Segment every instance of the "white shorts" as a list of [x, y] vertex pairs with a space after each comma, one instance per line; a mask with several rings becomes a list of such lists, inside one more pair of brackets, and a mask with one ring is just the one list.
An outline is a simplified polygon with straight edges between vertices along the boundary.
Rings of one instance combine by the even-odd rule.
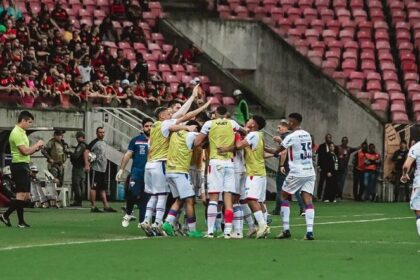
[[208, 172], [208, 194], [217, 193], [228, 192], [235, 193], [235, 180], [234, 167], [232, 161], [216, 160], [212, 159], [209, 163]]
[[413, 188], [410, 201], [410, 208], [411, 210], [420, 211], [420, 187], [416, 187], [418, 188]]
[[156, 195], [157, 194], [162, 194], [169, 193], [170, 191], [166, 178], [166, 161], [156, 161], [154, 162], [147, 162], [145, 168], [145, 192]]
[[295, 194], [298, 190], [303, 191], [312, 195], [314, 191], [315, 181], [316, 180], [315, 176], [301, 177], [296, 177], [288, 175], [285, 180], [281, 189], [285, 192], [289, 194]]
[[245, 193], [245, 187], [246, 177], [246, 173], [244, 172], [235, 172], [235, 194], [240, 195], [243, 193]]
[[194, 168], [196, 167], [192, 167], [191, 169], [190, 167], [190, 172], [189, 172], [191, 184], [192, 184], [196, 195], [199, 195], [200, 191], [199, 190], [201, 186], [202, 182], [202, 171], [199, 169]]
[[246, 199], [252, 200], [256, 200], [259, 202], [265, 202], [266, 196], [266, 188], [267, 180], [265, 176], [247, 176], [246, 178], [245, 189]]
[[189, 175], [184, 173], [168, 173], [166, 176], [168, 185], [169, 185], [171, 192], [173, 197], [176, 198], [184, 199], [190, 197], [195, 197], [195, 194], [194, 189], [190, 181]]

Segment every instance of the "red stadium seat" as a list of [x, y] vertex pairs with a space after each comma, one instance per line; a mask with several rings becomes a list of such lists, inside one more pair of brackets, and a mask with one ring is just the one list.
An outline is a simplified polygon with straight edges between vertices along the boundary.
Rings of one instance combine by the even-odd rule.
[[328, 9], [321, 9], [320, 14], [321, 19], [325, 22], [326, 22], [330, 21], [334, 19], [334, 12], [332, 10]]
[[315, 20], [312, 20], [310, 24], [311, 28], [317, 30], [320, 35], [325, 27], [325, 25], [323, 21], [318, 19], [313, 19]]
[[313, 51], [315, 51], [319, 52], [323, 54], [325, 50], [325, 43], [321, 41], [318, 41], [310, 43], [310, 46]]
[[370, 61], [374, 63], [375, 59], [375, 56], [373, 51], [369, 50], [365, 50], [364, 52], [363, 50], [360, 56], [360, 59], [363, 61]]
[[407, 114], [404, 112], [393, 112], [391, 116], [392, 116], [391, 121], [394, 123], [406, 124], [410, 122], [409, 121]]
[[375, 63], [374, 63], [370, 61], [362, 61], [361, 66], [362, 71], [365, 72], [369, 72], [376, 71], [376, 68]]
[[308, 24], [308, 20], [306, 19], [299, 18], [294, 21], [295, 28], [299, 30], [301, 33], [302, 34], [306, 31]]
[[309, 21], [313, 21], [311, 20], [317, 19], [318, 15], [318, 13], [316, 9], [310, 8], [308, 7], [303, 10], [303, 14], [304, 18], [308, 20]]
[[283, 13], [284, 15], [283, 9], [279, 7], [272, 7], [270, 11], [272, 19], [275, 19], [273, 20], [277, 21], [281, 18], [283, 18]]
[[370, 92], [358, 92], [356, 95], [356, 96], [360, 101], [369, 106], [371, 104], [372, 100], [372, 98], [373, 94]]
[[372, 30], [373, 26], [372, 22], [368, 21], [361, 21], [357, 23], [357, 27], [358, 26], [360, 31], [364, 31], [369, 32]]
[[210, 94], [214, 95], [219, 94], [223, 94], [223, 93], [222, 89], [218, 86], [210, 86], [209, 89]]
[[398, 77], [396, 73], [396, 72], [391, 71], [387, 71], [383, 73], [383, 78], [385, 82], [389, 81], [393, 81], [398, 82]]
[[371, 81], [367, 81], [366, 90], [370, 92], [374, 92], [381, 91], [382, 89], [381, 83], [380, 81], [372, 80]]
[[337, 71], [335, 72], [334, 72], [332, 76], [338, 83], [344, 87], [346, 85], [347, 79], [348, 76], [343, 72]]
[[366, 79], [369, 81], [376, 81], [380, 82], [381, 80], [381, 75], [379, 73], [375, 72], [367, 72], [366, 75]]
[[314, 42], [319, 40], [319, 37], [320, 33], [315, 29], [308, 29], [305, 31], [305, 35], [306, 39], [309, 43]]
[[322, 68], [324, 73], [330, 76], [334, 73], [338, 65], [336, 62], [337, 61], [327, 60], [323, 60], [321, 66]]
[[356, 94], [362, 90], [363, 86], [363, 82], [357, 81], [351, 81], [347, 83], [346, 86], [347, 89], [354, 94]]
[[344, 73], [346, 73], [346, 76], [350, 76], [350, 74], [356, 70], [356, 62], [352, 59], [348, 59], [350, 60], [344, 60], [342, 64], [342, 68]]
[[349, 78], [352, 81], [362, 82], [362, 84], [365, 78], [365, 74], [362, 72], [354, 71], [350, 73]]
[[373, 22], [384, 21], [385, 21], [385, 16], [382, 7], [380, 8], [373, 8], [369, 10], [370, 17]]
[[383, 31], [388, 32], [389, 26], [388, 28], [388, 24], [384, 21], [375, 21], [374, 24], [374, 29], [377, 31]]

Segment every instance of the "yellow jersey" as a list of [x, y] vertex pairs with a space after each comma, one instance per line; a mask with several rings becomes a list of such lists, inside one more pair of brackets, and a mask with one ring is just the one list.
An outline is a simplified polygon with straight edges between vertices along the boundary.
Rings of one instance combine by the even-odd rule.
[[247, 176], [266, 176], [265, 162], [264, 155], [264, 148], [263, 133], [259, 131], [250, 132], [244, 139], [249, 143], [249, 146], [245, 148], [245, 164], [246, 168]]
[[160, 121], [155, 122], [152, 127], [150, 133], [150, 142], [148, 158], [148, 162], [157, 161], [164, 161], [167, 159], [169, 146], [169, 139], [170, 133], [169, 128], [173, 125], [177, 123], [175, 119], [170, 120]]
[[167, 165], [167, 173], [189, 173], [190, 165], [193, 153], [194, 140], [198, 133], [189, 132], [182, 130], [172, 133], [170, 139], [169, 150], [168, 154]]

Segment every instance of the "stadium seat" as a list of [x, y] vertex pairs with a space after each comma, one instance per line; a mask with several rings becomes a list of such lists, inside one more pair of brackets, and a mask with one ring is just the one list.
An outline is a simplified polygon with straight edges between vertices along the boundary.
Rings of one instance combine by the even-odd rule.
[[346, 73], [338, 71], [335, 71], [332, 76], [338, 83], [344, 87], [346, 85], [347, 79], [348, 75], [347, 77]]
[[366, 79], [369, 81], [376, 81], [380, 82], [381, 80], [381, 75], [379, 73], [375, 72], [367, 72], [366, 75]]
[[306, 20], [310, 21], [314, 20], [318, 18], [318, 14], [317, 10], [309, 7], [303, 10], [303, 15]]
[[322, 32], [322, 36], [325, 43], [328, 44], [328, 42], [336, 39], [337, 37], [337, 33], [333, 30], [331, 30], [327, 29]]
[[374, 95], [370, 92], [358, 92], [356, 95], [357, 98], [363, 103], [368, 106], [370, 106], [372, 101], [372, 96]]
[[283, 13], [284, 15], [283, 9], [279, 7], [274, 7], [270, 9], [271, 18], [274, 19], [276, 21], [277, 21], [282, 18], [283, 18]]
[[218, 5], [217, 10], [219, 14], [219, 17], [222, 19], [228, 19], [231, 13], [231, 10], [229, 6], [225, 5]]
[[218, 86], [210, 86], [209, 88], [209, 92], [211, 95], [222, 94], [223, 94], [223, 93], [222, 89]]
[[322, 62], [323, 53], [318, 51], [312, 50], [310, 52], [309, 50], [307, 56], [315, 65], [320, 66], [321, 66]]
[[237, 15], [238, 19], [245, 20], [246, 20], [250, 19], [249, 14], [249, 12], [247, 8], [243, 6], [238, 6], [234, 8], [234, 11]]
[[310, 24], [311, 28], [317, 30], [320, 35], [325, 27], [325, 25], [323, 21], [318, 19], [315, 19], [310, 22]]
[[352, 59], [348, 60], [344, 60], [342, 64], [342, 66], [343, 72], [347, 75], [345, 76], [350, 76], [350, 73], [356, 70], [356, 62]]
[[160, 2], [156, 1], [150, 1], [148, 5], [149, 8], [152, 14], [156, 17], [160, 17], [162, 13], [162, 8]]
[[396, 73], [397, 72], [391, 71], [387, 71], [383, 73], [383, 79], [385, 82], [388, 81], [393, 81], [397, 82], [398, 81], [398, 77]]
[[338, 65], [336, 62], [337, 61], [327, 60], [323, 60], [321, 66], [322, 68], [324, 73], [330, 76], [332, 76], [336, 69]]
[[371, 20], [374, 22], [381, 21], [385, 21], [385, 16], [383, 11], [382, 8], [371, 8], [369, 12]]
[[181, 81], [181, 82], [185, 84], [189, 84], [189, 82], [194, 78], [191, 76], [187, 75], [183, 75]]
[[382, 90], [381, 82], [380, 81], [372, 80], [371, 81], [367, 81], [366, 88], [367, 91], [372, 92], [377, 92]]
[[352, 93], [355, 95], [362, 90], [363, 86], [363, 82], [357, 81], [351, 81], [346, 84], [346, 88]]
[[398, 103], [396, 104], [391, 104], [390, 112], [391, 111], [393, 113], [406, 113], [406, 106]]
[[358, 81], [363, 83], [363, 82], [365, 78], [365, 74], [362, 72], [354, 71], [350, 73], [349, 78], [352, 81]]

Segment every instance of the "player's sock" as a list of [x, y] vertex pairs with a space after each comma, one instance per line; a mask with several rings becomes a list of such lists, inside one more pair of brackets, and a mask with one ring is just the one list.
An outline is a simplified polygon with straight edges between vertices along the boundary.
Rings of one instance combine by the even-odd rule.
[[155, 223], [157, 224], [161, 224], [165, 213], [166, 203], [167, 199], [167, 195], [165, 194], [163, 195], [158, 195], [158, 198], [156, 206], [156, 214]]
[[149, 225], [152, 221], [154, 214], [157, 202], [157, 197], [156, 195], [152, 195], [149, 200], [147, 204], [146, 209], [145, 217], [144, 221], [149, 223]]
[[259, 211], [254, 212], [254, 216], [259, 226], [261, 226], [266, 224], [266, 219], [265, 221], [263, 213], [260, 209]]
[[170, 209], [167, 216], [165, 221], [169, 223], [173, 226], [175, 223], [177, 218], [178, 212], [176, 210]]
[[188, 229], [191, 233], [192, 232], [196, 231], [196, 218], [194, 217], [190, 218], [187, 218], [187, 221]]
[[233, 210], [227, 209], [226, 208], [224, 216], [225, 220], [224, 234], [227, 235], [231, 234], [232, 230], [232, 225], [234, 214]]
[[255, 226], [254, 219], [253, 219], [251, 210], [248, 204], [241, 204], [241, 207], [243, 212], [243, 216], [247, 224], [250, 229], [255, 228]]
[[268, 214], [266, 210], [264, 213], [263, 211], [263, 216], [265, 221], [267, 222], [267, 220]]
[[222, 219], [223, 221], [222, 213], [223, 212], [219, 211], [217, 213], [215, 224], [216, 231], [221, 231], [222, 229]]
[[282, 218], [283, 224], [283, 231], [289, 230], [290, 228], [289, 222], [290, 218], [290, 210], [289, 201], [285, 200], [283, 200], [281, 205], [281, 209], [280, 214]]
[[25, 201], [17, 200], [17, 206], [16, 210], [18, 218], [18, 223], [21, 224], [25, 224], [24, 217], [24, 213]]
[[127, 198], [126, 207], [126, 213], [127, 215], [131, 215], [134, 207], [135, 201], [136, 200], [131, 197], [129, 197]]
[[243, 231], [243, 214], [242, 209], [240, 204], [234, 204], [233, 207], [234, 215], [233, 220], [233, 224], [234, 232], [237, 233], [242, 233]]
[[417, 219], [416, 222], [417, 228], [419, 236], [420, 236], [420, 215], [415, 218]]
[[150, 195], [145, 193], [144, 195], [140, 197], [140, 201], [138, 202], [139, 214], [139, 221], [140, 223], [144, 221], [145, 219], [145, 217], [147, 206], [148, 201], [150, 197]]
[[208, 205], [207, 214], [207, 221], [208, 231], [207, 229], [208, 234], [213, 234], [217, 215], [217, 202], [215, 201], [210, 201]]
[[313, 204], [309, 204], [305, 205], [305, 217], [307, 228], [307, 232], [313, 232], [313, 226], [314, 222], [315, 212]]
[[4, 218], [8, 219], [11, 214], [17, 209], [17, 204], [18, 206], [17, 200], [11, 200], [10, 203], [10, 205], [7, 211], [3, 213]]

